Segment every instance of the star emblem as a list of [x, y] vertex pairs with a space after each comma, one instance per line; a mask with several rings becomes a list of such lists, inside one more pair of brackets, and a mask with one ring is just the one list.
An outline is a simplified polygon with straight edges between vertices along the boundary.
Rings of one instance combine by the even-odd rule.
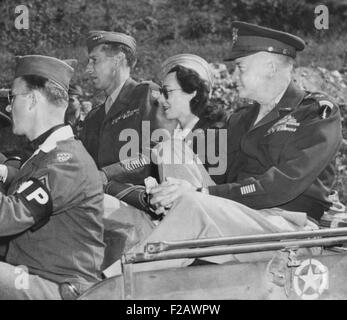
[[315, 291], [318, 289], [321, 281], [322, 280], [321, 273], [314, 273], [312, 267], [312, 265], [309, 265], [308, 271], [307, 274], [299, 276], [300, 279], [303, 280], [304, 284], [303, 292], [305, 293], [306, 292], [311, 288]]
[[325, 266], [317, 260], [313, 259], [309, 259], [302, 262], [300, 266], [296, 269], [293, 280], [293, 286], [296, 294], [301, 298], [305, 300], [311, 300], [319, 298], [324, 291], [328, 289], [328, 270], [326, 266]]

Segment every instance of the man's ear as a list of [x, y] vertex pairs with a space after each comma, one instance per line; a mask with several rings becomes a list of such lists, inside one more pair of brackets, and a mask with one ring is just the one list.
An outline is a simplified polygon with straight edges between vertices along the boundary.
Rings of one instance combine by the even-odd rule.
[[39, 98], [39, 96], [38, 96], [40, 93], [38, 91], [32, 90], [30, 94], [31, 102], [29, 106], [29, 110], [34, 108], [36, 105]]

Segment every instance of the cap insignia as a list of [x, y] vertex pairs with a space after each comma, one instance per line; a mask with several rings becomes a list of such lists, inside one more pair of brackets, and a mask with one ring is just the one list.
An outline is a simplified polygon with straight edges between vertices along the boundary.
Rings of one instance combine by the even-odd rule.
[[103, 35], [99, 34], [101, 35], [95, 35], [92, 39], [92, 41], [96, 41], [102, 39], [103, 37]]
[[233, 28], [232, 33], [232, 47], [234, 46], [238, 38], [238, 28]]

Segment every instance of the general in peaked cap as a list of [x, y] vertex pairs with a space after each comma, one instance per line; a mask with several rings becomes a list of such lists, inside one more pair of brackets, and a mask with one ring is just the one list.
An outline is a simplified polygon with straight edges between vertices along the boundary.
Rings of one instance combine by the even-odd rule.
[[52, 57], [48, 56], [36, 55], [28, 55], [19, 57], [16, 67], [15, 74], [15, 78], [17, 78], [26, 75], [35, 75], [43, 77], [48, 79], [52, 81], [61, 87], [65, 90], [68, 91], [70, 81], [73, 75], [74, 71], [70, 64], [62, 60]]
[[191, 69], [198, 73], [200, 77], [208, 83], [210, 89], [212, 88], [214, 80], [214, 76], [210, 66], [208, 62], [199, 56], [192, 54], [178, 54], [167, 59], [162, 63], [160, 72], [159, 77], [162, 81], [167, 74], [171, 69], [178, 65]]
[[256, 53], [262, 51], [284, 55], [294, 58], [296, 57], [296, 52], [304, 50], [305, 43], [302, 39], [292, 34], [268, 28], [244, 22], [236, 21], [232, 23], [232, 46], [231, 53], [225, 61], [228, 61]]
[[90, 53], [92, 49], [98, 45], [102, 44], [113, 43], [121, 44], [126, 46], [130, 48], [134, 55], [136, 52], [136, 40], [132, 37], [123, 33], [118, 32], [102, 31], [90, 31], [87, 40], [88, 53], [89, 51]]

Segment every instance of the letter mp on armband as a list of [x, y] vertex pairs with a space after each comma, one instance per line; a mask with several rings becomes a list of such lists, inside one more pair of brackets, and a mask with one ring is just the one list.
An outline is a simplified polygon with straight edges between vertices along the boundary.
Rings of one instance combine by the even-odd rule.
[[45, 185], [35, 178], [30, 178], [30, 179], [21, 184], [16, 193], [30, 211], [35, 221], [35, 223], [39, 223], [43, 220], [48, 220], [52, 213], [53, 208], [51, 196], [49, 191]]

